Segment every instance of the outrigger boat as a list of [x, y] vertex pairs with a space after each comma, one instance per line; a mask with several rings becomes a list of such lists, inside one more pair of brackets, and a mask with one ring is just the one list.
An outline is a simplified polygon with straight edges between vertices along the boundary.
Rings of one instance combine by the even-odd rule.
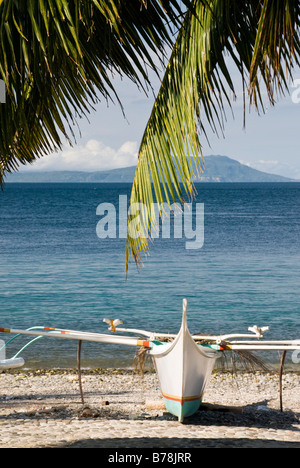
[[138, 337], [85, 332], [45, 327], [35, 327], [25, 330], [0, 328], [0, 333], [9, 333], [15, 335], [0, 350], [19, 335], [26, 335], [35, 337], [20, 350], [13, 358], [0, 361], [0, 370], [22, 367], [26, 363], [20, 355], [23, 350], [38, 339], [45, 337], [76, 340], [80, 343], [86, 341], [117, 344], [143, 348], [153, 359], [160, 383], [161, 392], [165, 402], [166, 409], [181, 422], [187, 417], [193, 415], [198, 409], [201, 404], [205, 388], [209, 380], [217, 358], [227, 351], [260, 350], [281, 350], [284, 354], [288, 351], [300, 351], [300, 340], [262, 341], [263, 334], [270, 328], [266, 327], [260, 328], [256, 326], [247, 328], [252, 334], [236, 334], [215, 336], [191, 335], [187, 325], [187, 300], [183, 299], [183, 308], [182, 323], [179, 333], [175, 335], [171, 334], [149, 332], [144, 330], [117, 328], [124, 323], [120, 320], [103, 319], [110, 325], [109, 331], [114, 332], [132, 333]]

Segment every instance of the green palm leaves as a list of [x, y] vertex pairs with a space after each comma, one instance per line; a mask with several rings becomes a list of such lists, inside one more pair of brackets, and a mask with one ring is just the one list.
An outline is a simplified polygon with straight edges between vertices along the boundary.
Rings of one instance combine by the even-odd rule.
[[162, 55], [166, 43], [171, 44], [168, 22], [178, 25], [177, 16], [180, 12], [177, 0], [164, 0], [149, 2], [142, 0], [123, 1], [119, 0], [0, 0], [0, 79], [5, 81], [7, 92], [7, 104], [0, 106], [0, 183], [6, 172], [15, 170], [18, 166], [61, 148], [63, 140], [73, 141], [78, 118], [87, 115], [101, 95], [104, 99], [117, 99], [113, 85], [113, 74], [125, 75], [142, 87], [148, 80], [145, 64], [154, 68], [153, 57]]
[[292, 78], [293, 67], [299, 64], [300, 45], [299, 40], [300, 8], [299, 1], [293, 0], [273, 1], [269, 0], [265, 0], [261, 5], [256, 37], [253, 46], [253, 54], [249, 74], [249, 84], [250, 94], [256, 104], [258, 100], [256, 90], [260, 76], [267, 87], [266, 88], [270, 102], [274, 104], [277, 93], [282, 94], [288, 89], [288, 78]]
[[[300, 14], [299, 1], [279, 0], [250, 1], [224, 0], [205, 1], [195, 0], [193, 11], [188, 11], [178, 37], [140, 147], [139, 159], [131, 195], [131, 204], [141, 206], [134, 223], [140, 228], [140, 236], [131, 237], [128, 231], [126, 258], [126, 271], [131, 256], [138, 264], [141, 260], [141, 252], [147, 252], [150, 232], [157, 221], [152, 206], [155, 201], [161, 206], [165, 201], [170, 205], [176, 198], [183, 202], [185, 196], [193, 196], [193, 181], [195, 170], [201, 170], [201, 151], [200, 136], [206, 137], [206, 130], [210, 127], [215, 133], [224, 127], [226, 102], [230, 108], [235, 95], [235, 91], [228, 67], [228, 58], [235, 64], [239, 72], [244, 92], [244, 108], [246, 104], [247, 93], [250, 102], [255, 104], [256, 108], [263, 108], [262, 91], [267, 91], [268, 100], [274, 105], [276, 94], [284, 92], [287, 88], [288, 77], [292, 75], [292, 66], [300, 62], [299, 36]], [[162, 208], [158, 213], [162, 218], [164, 213]]]

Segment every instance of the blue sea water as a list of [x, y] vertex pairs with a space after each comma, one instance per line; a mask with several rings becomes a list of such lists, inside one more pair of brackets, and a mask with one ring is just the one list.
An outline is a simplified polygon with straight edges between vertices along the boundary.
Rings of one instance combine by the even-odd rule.
[[[120, 194], [129, 198], [131, 186], [127, 184], [7, 184], [0, 196], [0, 328], [26, 328], [38, 325], [106, 333], [103, 317], [122, 318], [127, 328], [141, 328], [154, 331], [177, 332], [181, 324], [182, 298], [188, 298], [188, 321], [191, 332], [217, 333], [246, 332], [251, 325], [270, 326], [270, 331], [264, 336], [269, 339], [300, 339], [300, 183], [229, 184], [217, 183], [197, 184], [197, 197], [193, 204], [204, 203], [204, 243], [201, 249], [186, 250], [186, 238], [155, 239], [141, 271], [132, 263], [126, 280], [125, 273], [125, 239], [115, 238], [100, 239], [95, 230], [100, 219], [96, 209], [100, 203], [110, 203], [118, 208]], [[38, 341], [22, 353], [28, 367], [63, 367], [76, 365], [76, 342], [46, 338]], [[134, 353], [132, 348], [103, 344], [83, 343], [83, 366], [104, 367], [131, 365]], [[12, 354], [27, 341], [21, 338], [8, 345], [8, 355]], [[1, 335], [0, 339], [8, 339], [9, 335]], [[270, 360], [279, 360], [276, 354]]]

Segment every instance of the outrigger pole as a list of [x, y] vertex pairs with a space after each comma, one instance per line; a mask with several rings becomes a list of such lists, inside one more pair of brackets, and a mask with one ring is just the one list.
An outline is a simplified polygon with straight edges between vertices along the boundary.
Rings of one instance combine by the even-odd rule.
[[[152, 348], [156, 344], [160, 344], [159, 337], [167, 337], [172, 338], [178, 335], [152, 333], [141, 330], [117, 328], [116, 331], [132, 332], [138, 334], [143, 334], [149, 338], [148, 340], [141, 339], [124, 336], [85, 332], [46, 327], [35, 327], [45, 331], [34, 330], [32, 329], [25, 330], [5, 328], [0, 328], [0, 333], [4, 333], [42, 337], [66, 339], [116, 344], [138, 347]], [[191, 335], [195, 341], [199, 341], [202, 346], [208, 347], [218, 351], [264, 350], [275, 351], [291, 351], [300, 350], [300, 340], [259, 341], [259, 338], [256, 342], [252, 341], [228, 341], [233, 337], [251, 337], [256, 338], [256, 335], [233, 334], [233, 335], [208, 336], [196, 335]], [[202, 344], [201, 341], [203, 340], [207, 341], [209, 338], [210, 344]]]
[[29, 330], [25, 330], [4, 328], [0, 328], [0, 333], [7, 333], [19, 335], [38, 336], [51, 338], [55, 338], [87, 341], [108, 343], [132, 346], [145, 347], [151, 347], [151, 342], [146, 340], [142, 340], [134, 338], [115, 335], [99, 334], [95, 333], [70, 331], [68, 330], [64, 330], [47, 327], [42, 327], [40, 328], [45, 331]]

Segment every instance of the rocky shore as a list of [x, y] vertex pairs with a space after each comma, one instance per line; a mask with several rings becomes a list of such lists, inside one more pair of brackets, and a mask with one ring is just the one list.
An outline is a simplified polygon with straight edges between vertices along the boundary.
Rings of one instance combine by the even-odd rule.
[[300, 374], [296, 372], [285, 372], [283, 376], [283, 411], [280, 411], [279, 382], [277, 373], [257, 372], [242, 372], [235, 374], [228, 372], [218, 372], [213, 374], [204, 396], [203, 405], [197, 413], [181, 424], [165, 410], [156, 374], [148, 370], [142, 377], [132, 370], [113, 369], [82, 370], [82, 385], [84, 401], [81, 400], [77, 373], [73, 370], [22, 370], [0, 373], [0, 448], [169, 448], [249, 448], [300, 448]]

